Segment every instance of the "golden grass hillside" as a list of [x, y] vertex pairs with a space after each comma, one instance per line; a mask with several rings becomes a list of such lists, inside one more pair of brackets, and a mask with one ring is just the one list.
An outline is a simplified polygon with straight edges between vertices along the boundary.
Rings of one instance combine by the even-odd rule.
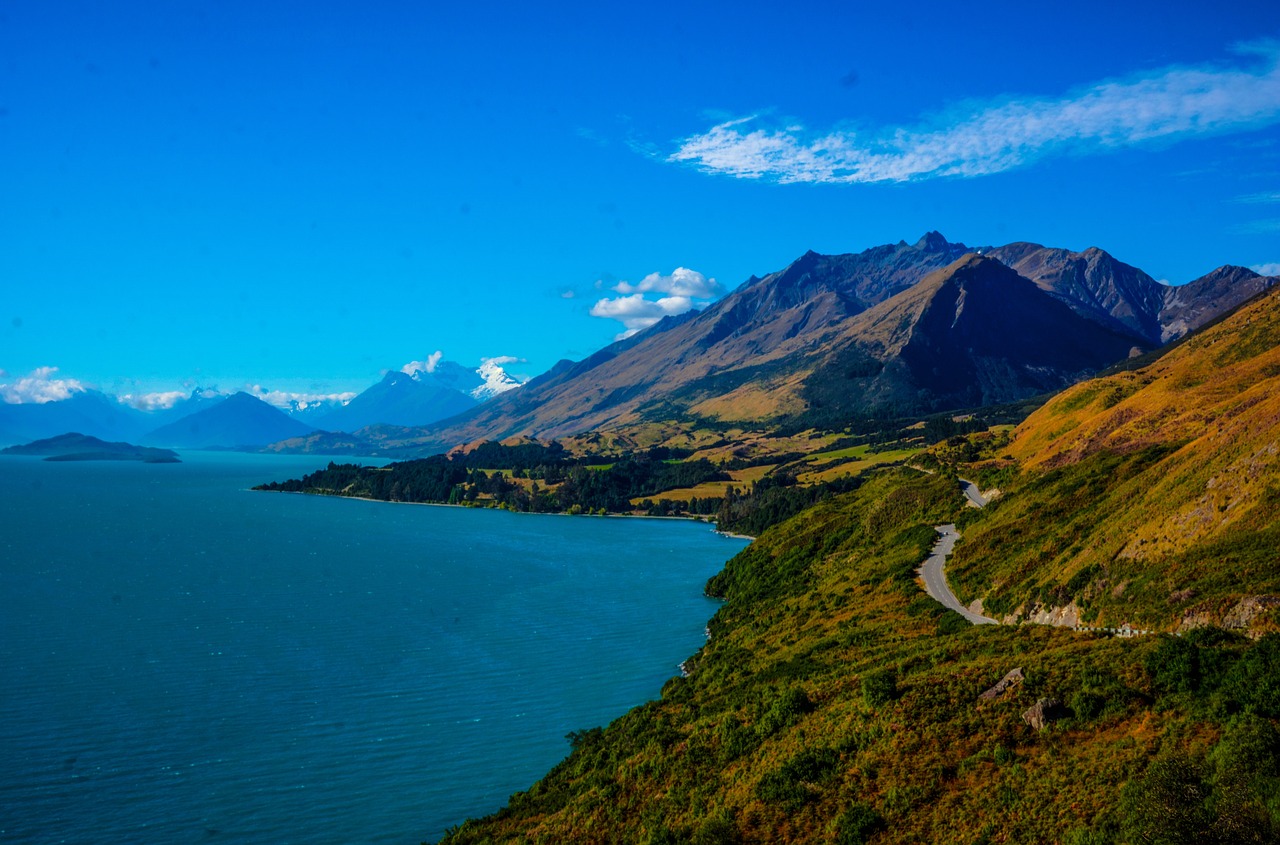
[[1058, 395], [1019, 426], [1006, 452], [1025, 469], [1001, 502], [975, 524], [957, 553], [956, 576], [964, 600], [982, 598], [988, 610], [1026, 614], [1074, 603], [1082, 621], [1174, 629], [1213, 620], [1238, 625], [1272, 625], [1277, 621], [1264, 611], [1273, 593], [1280, 592], [1280, 556], [1275, 545], [1280, 526], [1280, 290], [1256, 300], [1144, 368], [1086, 382]]

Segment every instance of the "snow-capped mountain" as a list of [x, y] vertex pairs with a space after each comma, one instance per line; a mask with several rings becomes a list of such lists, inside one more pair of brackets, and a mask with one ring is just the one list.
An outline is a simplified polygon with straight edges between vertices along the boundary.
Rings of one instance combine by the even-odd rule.
[[472, 369], [452, 361], [443, 361], [434, 355], [424, 362], [413, 362], [401, 369], [417, 381], [433, 384], [467, 394], [478, 402], [485, 402], [504, 392], [521, 386], [524, 382], [515, 378], [505, 371], [502, 365], [516, 362], [520, 359], [507, 356], [484, 359], [478, 368]]
[[470, 395], [482, 402], [489, 400], [500, 394], [522, 386], [523, 382], [516, 379], [504, 370], [501, 364], [516, 362], [511, 358], [486, 359], [475, 372], [483, 379], [483, 384], [471, 390]]

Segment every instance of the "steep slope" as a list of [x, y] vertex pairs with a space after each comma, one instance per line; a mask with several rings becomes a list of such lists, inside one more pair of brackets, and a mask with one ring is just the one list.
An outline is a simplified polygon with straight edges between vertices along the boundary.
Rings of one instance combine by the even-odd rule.
[[[1169, 288], [1097, 248], [1078, 253], [1024, 242], [976, 251], [1028, 278], [1032, 284], [1010, 288], [1010, 302], [975, 289], [958, 300], [925, 309], [922, 297], [947, 294], [915, 291], [925, 277], [950, 265], [970, 251], [932, 231], [913, 244], [901, 242], [846, 255], [825, 256], [810, 251], [779, 272], [750, 280], [706, 310], [669, 318], [578, 363], [564, 361], [519, 389], [411, 439], [426, 450], [519, 434], [548, 438], [646, 421], [704, 418], [736, 424], [787, 419], [842, 426], [838, 414], [908, 415], [969, 407], [1056, 389], [1126, 357], [1132, 349], [1152, 349], [1173, 334], [1208, 322], [1257, 283], [1232, 277], [1194, 284], [1168, 305]], [[906, 321], [894, 339], [885, 340], [887, 321]]]
[[[857, 254], [824, 256], [810, 251], [780, 272], [749, 280], [728, 296], [703, 311], [666, 319], [644, 332], [614, 344], [579, 363], [563, 362], [551, 371], [469, 415], [464, 422], [434, 431], [432, 436], [442, 445], [520, 433], [550, 437], [648, 418], [687, 412], [736, 419], [767, 419], [805, 409], [795, 390], [776, 389], [803, 376], [833, 331], [854, 316], [910, 288], [930, 272], [946, 266], [968, 251], [962, 244], [951, 244], [934, 231], [915, 242], [876, 247]], [[735, 390], [732, 402], [716, 404], [715, 400]]]
[[[1007, 453], [1028, 469], [959, 544], [954, 566], [964, 599], [983, 598], [988, 611], [1035, 613], [1037, 608], [1074, 606], [1083, 618], [1148, 627], [1170, 627], [1214, 620], [1235, 625], [1280, 625], [1267, 608], [1280, 605], [1280, 563], [1274, 553], [1280, 539], [1280, 290], [1271, 290], [1142, 369], [1086, 382], [1064, 392], [1028, 418], [1018, 429]], [[1027, 521], [1036, 522], [1034, 566], [1025, 565]]]
[[277, 409], [249, 394], [239, 392], [213, 405], [153, 431], [143, 437], [142, 442], [151, 445], [185, 448], [236, 447], [257, 447], [288, 438], [305, 435], [314, 429], [289, 417]]
[[982, 251], [1024, 276], [1083, 316], [1114, 329], [1132, 333], [1137, 339], [1153, 346], [1168, 340], [1159, 316], [1169, 289], [1139, 269], [1119, 261], [1096, 246], [1080, 252], [1044, 247], [1038, 244], [1018, 242]]
[[1209, 322], [1280, 282], [1280, 278], [1263, 276], [1247, 268], [1229, 265], [1225, 265], [1185, 285], [1166, 289], [1160, 313], [1163, 341], [1175, 339]]
[[[706, 585], [709, 593], [727, 599], [708, 625], [708, 642], [662, 690], [662, 695], [601, 728], [584, 727], [568, 736], [567, 758], [491, 817], [463, 822], [444, 839], [451, 845], [494, 842], [703, 843], [1011, 843], [1266, 842], [1280, 832], [1275, 804], [1276, 717], [1280, 717], [1280, 636], [1253, 643], [1228, 636], [1120, 639], [1038, 626], [973, 626], [920, 593], [912, 572], [937, 537], [932, 525], [963, 519], [960, 491], [943, 477], [898, 469], [879, 472], [854, 492], [831, 499], [766, 532]], [[1020, 680], [998, 694], [984, 694], [1010, 673]], [[1032, 724], [1038, 712], [1052, 722]]]
[[858, 316], [827, 342], [836, 349], [808, 379], [802, 394], [813, 406], [837, 410], [842, 414], [906, 414], [1009, 402], [1063, 387], [1130, 354], [1135, 338], [1081, 316], [1000, 262], [971, 253], [942, 270], [933, 273], [911, 289]]
[[316, 427], [326, 430], [352, 432], [367, 426], [379, 424], [406, 426], [423, 426], [455, 415], [476, 407], [477, 401], [465, 393], [424, 380], [417, 379], [405, 372], [388, 372], [382, 380], [356, 396], [347, 404], [316, 420]]

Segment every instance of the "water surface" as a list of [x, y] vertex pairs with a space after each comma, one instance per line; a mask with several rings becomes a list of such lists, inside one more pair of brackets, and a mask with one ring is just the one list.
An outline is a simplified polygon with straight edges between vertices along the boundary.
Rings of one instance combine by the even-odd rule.
[[651, 697], [703, 641], [703, 625], [716, 606], [700, 594], [704, 581], [744, 544], [692, 522], [545, 516], [251, 492], [252, 483], [295, 476], [323, 464], [323, 459], [186, 452], [182, 464], [51, 463], [32, 458], [0, 458], [0, 799], [0, 834], [7, 842], [415, 842], [437, 838], [448, 825], [498, 809], [512, 791], [526, 788], [566, 754], [566, 732], [602, 724]]

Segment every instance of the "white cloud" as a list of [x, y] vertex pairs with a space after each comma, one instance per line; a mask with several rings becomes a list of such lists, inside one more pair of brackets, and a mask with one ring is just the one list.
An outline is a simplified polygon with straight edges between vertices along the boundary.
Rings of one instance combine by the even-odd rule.
[[684, 314], [695, 306], [693, 302], [688, 296], [674, 296], [661, 298], [655, 301], [647, 300], [641, 293], [618, 297], [613, 299], [606, 298], [599, 300], [588, 312], [593, 316], [619, 320], [627, 329], [615, 338], [622, 339], [631, 335], [660, 321], [663, 317]]
[[856, 183], [916, 180], [941, 177], [973, 177], [1001, 172], [1053, 154], [1115, 149], [1150, 141], [1245, 129], [1280, 122], [1280, 42], [1273, 41], [1240, 47], [1236, 52], [1252, 58], [1252, 63], [1235, 66], [1174, 67], [1118, 81], [1103, 81], [1060, 98], [1031, 98], [962, 105], [913, 126], [809, 132], [799, 126], [749, 128], [762, 121], [759, 115], [727, 121], [684, 140], [667, 161], [690, 164], [705, 172], [784, 183]]
[[[593, 316], [619, 320], [627, 329], [616, 336], [615, 340], [623, 339], [660, 321], [663, 317], [683, 314], [691, 310], [704, 308], [715, 298], [724, 293], [724, 289], [716, 280], [690, 268], [678, 267], [669, 274], [650, 273], [637, 283], [618, 281], [610, 286], [604, 279], [595, 282], [595, 289], [603, 290], [607, 287], [621, 294], [617, 297], [599, 299], [588, 312]], [[654, 297], [655, 293], [666, 295]]]
[[296, 392], [269, 390], [260, 385], [246, 386], [246, 391], [273, 406], [285, 410], [305, 410], [316, 405], [344, 405], [356, 396], [356, 392], [322, 393]]
[[6, 404], [40, 404], [65, 400], [71, 397], [74, 393], [81, 392], [87, 389], [80, 381], [73, 379], [58, 379], [53, 377], [58, 371], [58, 367], [39, 367], [26, 376], [22, 377], [11, 383], [0, 384], [0, 396]]
[[1264, 192], [1240, 196], [1236, 198], [1236, 201], [1248, 204], [1265, 204], [1280, 203], [1280, 192]]
[[1266, 276], [1280, 276], [1280, 262], [1268, 263], [1253, 265], [1250, 268], [1261, 275]]
[[648, 275], [635, 285], [623, 281], [616, 284], [613, 288], [617, 292], [625, 294], [655, 292], [697, 299], [711, 299], [723, 293], [723, 288], [714, 278], [708, 279], [702, 273], [678, 266], [670, 275], [663, 275], [656, 272]]
[[117, 397], [120, 402], [143, 411], [152, 411], [172, 408], [178, 402], [187, 398], [190, 394], [184, 391], [164, 391], [141, 394], [123, 394]]
[[438, 350], [428, 356], [425, 361], [412, 361], [406, 364], [401, 368], [401, 372], [411, 375], [419, 371], [432, 374], [442, 358], [442, 351]]

